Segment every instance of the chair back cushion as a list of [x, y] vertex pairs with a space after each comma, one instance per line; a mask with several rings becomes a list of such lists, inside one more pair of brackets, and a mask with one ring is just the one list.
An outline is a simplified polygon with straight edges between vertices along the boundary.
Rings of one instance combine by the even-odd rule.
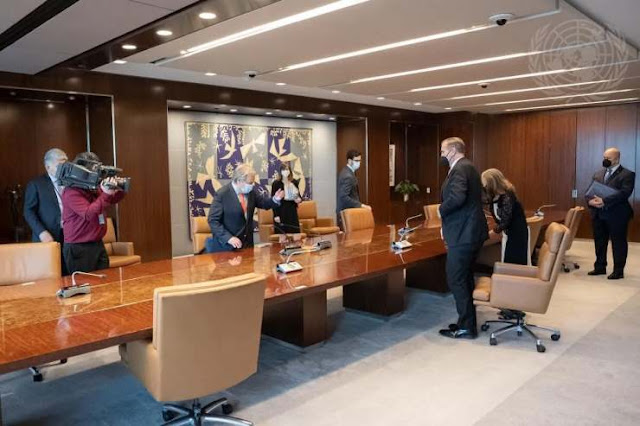
[[572, 221], [570, 226], [565, 224], [570, 230], [570, 238], [568, 248], [569, 249], [571, 248], [573, 241], [576, 235], [579, 228], [582, 217], [585, 209], [580, 206], [578, 206], [571, 209], [574, 210]]
[[423, 207], [425, 219], [428, 220], [438, 220], [440, 219], [439, 210], [440, 204], [430, 204]]
[[347, 209], [341, 211], [344, 229], [345, 232], [352, 232], [364, 229], [371, 229], [375, 227], [374, 217], [371, 209], [363, 208], [353, 208]]
[[205, 243], [207, 238], [211, 237], [211, 231], [208, 224], [206, 216], [201, 216], [197, 217], [191, 217], [191, 229], [192, 235], [193, 253], [199, 253], [205, 247]]
[[301, 221], [307, 219], [312, 219], [315, 221], [317, 217], [317, 205], [315, 201], [311, 200], [301, 202], [298, 206], [298, 216]]
[[540, 250], [538, 260], [538, 271], [537, 278], [543, 281], [551, 281], [555, 279], [554, 274], [556, 275], [560, 267], [566, 250], [569, 242], [569, 229], [563, 225], [554, 222], [550, 224], [545, 233], [545, 241]]
[[271, 209], [265, 210], [261, 209], [257, 209], [258, 215], [258, 221], [259, 225], [271, 225], [274, 223], [274, 219], [273, 210]]
[[113, 221], [113, 219], [109, 217], [106, 218], [107, 231], [105, 235], [102, 240], [105, 245], [111, 243], [116, 242], [116, 236], [115, 229]]
[[233, 386], [256, 372], [262, 321], [266, 278], [262, 275], [252, 273], [225, 279], [194, 284], [172, 286], [155, 289], [153, 312], [153, 347], [157, 350], [158, 368], [159, 375], [155, 395], [160, 401], [192, 399], [205, 396]]
[[0, 285], [7, 285], [61, 277], [61, 254], [59, 242], [51, 242], [49, 243], [31, 243], [9, 244], [0, 244]]
[[543, 217], [537, 216], [530, 217], [526, 217], [526, 221], [529, 228], [529, 253], [533, 254], [534, 250], [540, 234], [542, 228], [543, 222]]

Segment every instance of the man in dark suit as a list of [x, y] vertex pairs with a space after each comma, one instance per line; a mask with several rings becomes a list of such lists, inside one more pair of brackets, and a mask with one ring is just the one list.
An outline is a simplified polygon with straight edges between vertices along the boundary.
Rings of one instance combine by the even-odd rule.
[[607, 279], [619, 279], [624, 278], [624, 269], [628, 252], [627, 231], [629, 222], [633, 216], [633, 210], [628, 200], [634, 190], [635, 178], [635, 173], [622, 167], [620, 163], [620, 151], [616, 148], [608, 148], [603, 155], [603, 165], [604, 169], [595, 173], [593, 180], [597, 181], [617, 190], [615, 194], [603, 198], [596, 196], [587, 200], [592, 220], [596, 259], [593, 270], [587, 275], [606, 275], [608, 241], [611, 239], [614, 264], [614, 269]]
[[[45, 152], [44, 163], [46, 174], [39, 176], [28, 183], [26, 188], [24, 206], [24, 216], [32, 231], [32, 242], [51, 242], [55, 241], [61, 244], [61, 249], [63, 244], [62, 215], [62, 195], [63, 187], [59, 185], [55, 177], [58, 165], [68, 161], [66, 153], [60, 149], [54, 148]], [[66, 274], [65, 264], [62, 260], [62, 273]]]
[[455, 137], [444, 139], [441, 145], [441, 162], [449, 166], [449, 173], [442, 186], [441, 195], [442, 201], [439, 209], [442, 220], [442, 235], [447, 247], [446, 273], [449, 287], [454, 297], [459, 318], [456, 324], [452, 324], [447, 328], [439, 331], [441, 335], [452, 338], [477, 338], [476, 314], [473, 302], [474, 279], [472, 267], [484, 242], [488, 237], [488, 226], [482, 207], [482, 187], [480, 175], [470, 161], [465, 158], [465, 145], [462, 139]]
[[256, 173], [249, 165], [241, 164], [236, 168], [231, 182], [218, 190], [215, 195], [209, 211], [208, 221], [212, 234], [212, 238], [207, 239], [205, 248], [207, 253], [233, 250], [252, 246], [254, 227], [253, 217], [255, 208], [272, 209], [279, 205], [284, 196], [284, 190], [278, 190], [272, 198], [258, 192], [254, 189]]
[[362, 157], [360, 152], [352, 149], [347, 152], [347, 163], [343, 169], [339, 172], [337, 187], [337, 198], [336, 209], [338, 224], [342, 230], [343, 227], [340, 212], [345, 209], [362, 207], [371, 209], [371, 207], [360, 202], [358, 181], [355, 172], [360, 168]]

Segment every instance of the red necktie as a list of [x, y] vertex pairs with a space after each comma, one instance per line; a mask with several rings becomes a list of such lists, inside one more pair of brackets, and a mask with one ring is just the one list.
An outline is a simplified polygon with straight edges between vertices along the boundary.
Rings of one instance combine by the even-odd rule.
[[240, 195], [240, 203], [242, 208], [245, 215], [246, 217], [247, 212], [247, 208], [245, 195], [242, 193], [238, 195]]

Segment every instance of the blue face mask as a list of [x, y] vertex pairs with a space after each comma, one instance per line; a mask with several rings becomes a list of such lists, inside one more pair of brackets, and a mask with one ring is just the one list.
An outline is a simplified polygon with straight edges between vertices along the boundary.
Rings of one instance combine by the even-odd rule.
[[253, 189], [255, 184], [247, 184], [245, 183], [241, 190], [242, 193], [245, 194], [249, 194]]

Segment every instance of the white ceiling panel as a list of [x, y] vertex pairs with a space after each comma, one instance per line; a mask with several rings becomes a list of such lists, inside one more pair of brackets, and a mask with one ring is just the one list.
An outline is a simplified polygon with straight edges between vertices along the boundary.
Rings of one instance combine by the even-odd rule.
[[46, 0], [2, 0], [0, 7], [0, 33], [5, 31], [23, 18], [43, 3]]

